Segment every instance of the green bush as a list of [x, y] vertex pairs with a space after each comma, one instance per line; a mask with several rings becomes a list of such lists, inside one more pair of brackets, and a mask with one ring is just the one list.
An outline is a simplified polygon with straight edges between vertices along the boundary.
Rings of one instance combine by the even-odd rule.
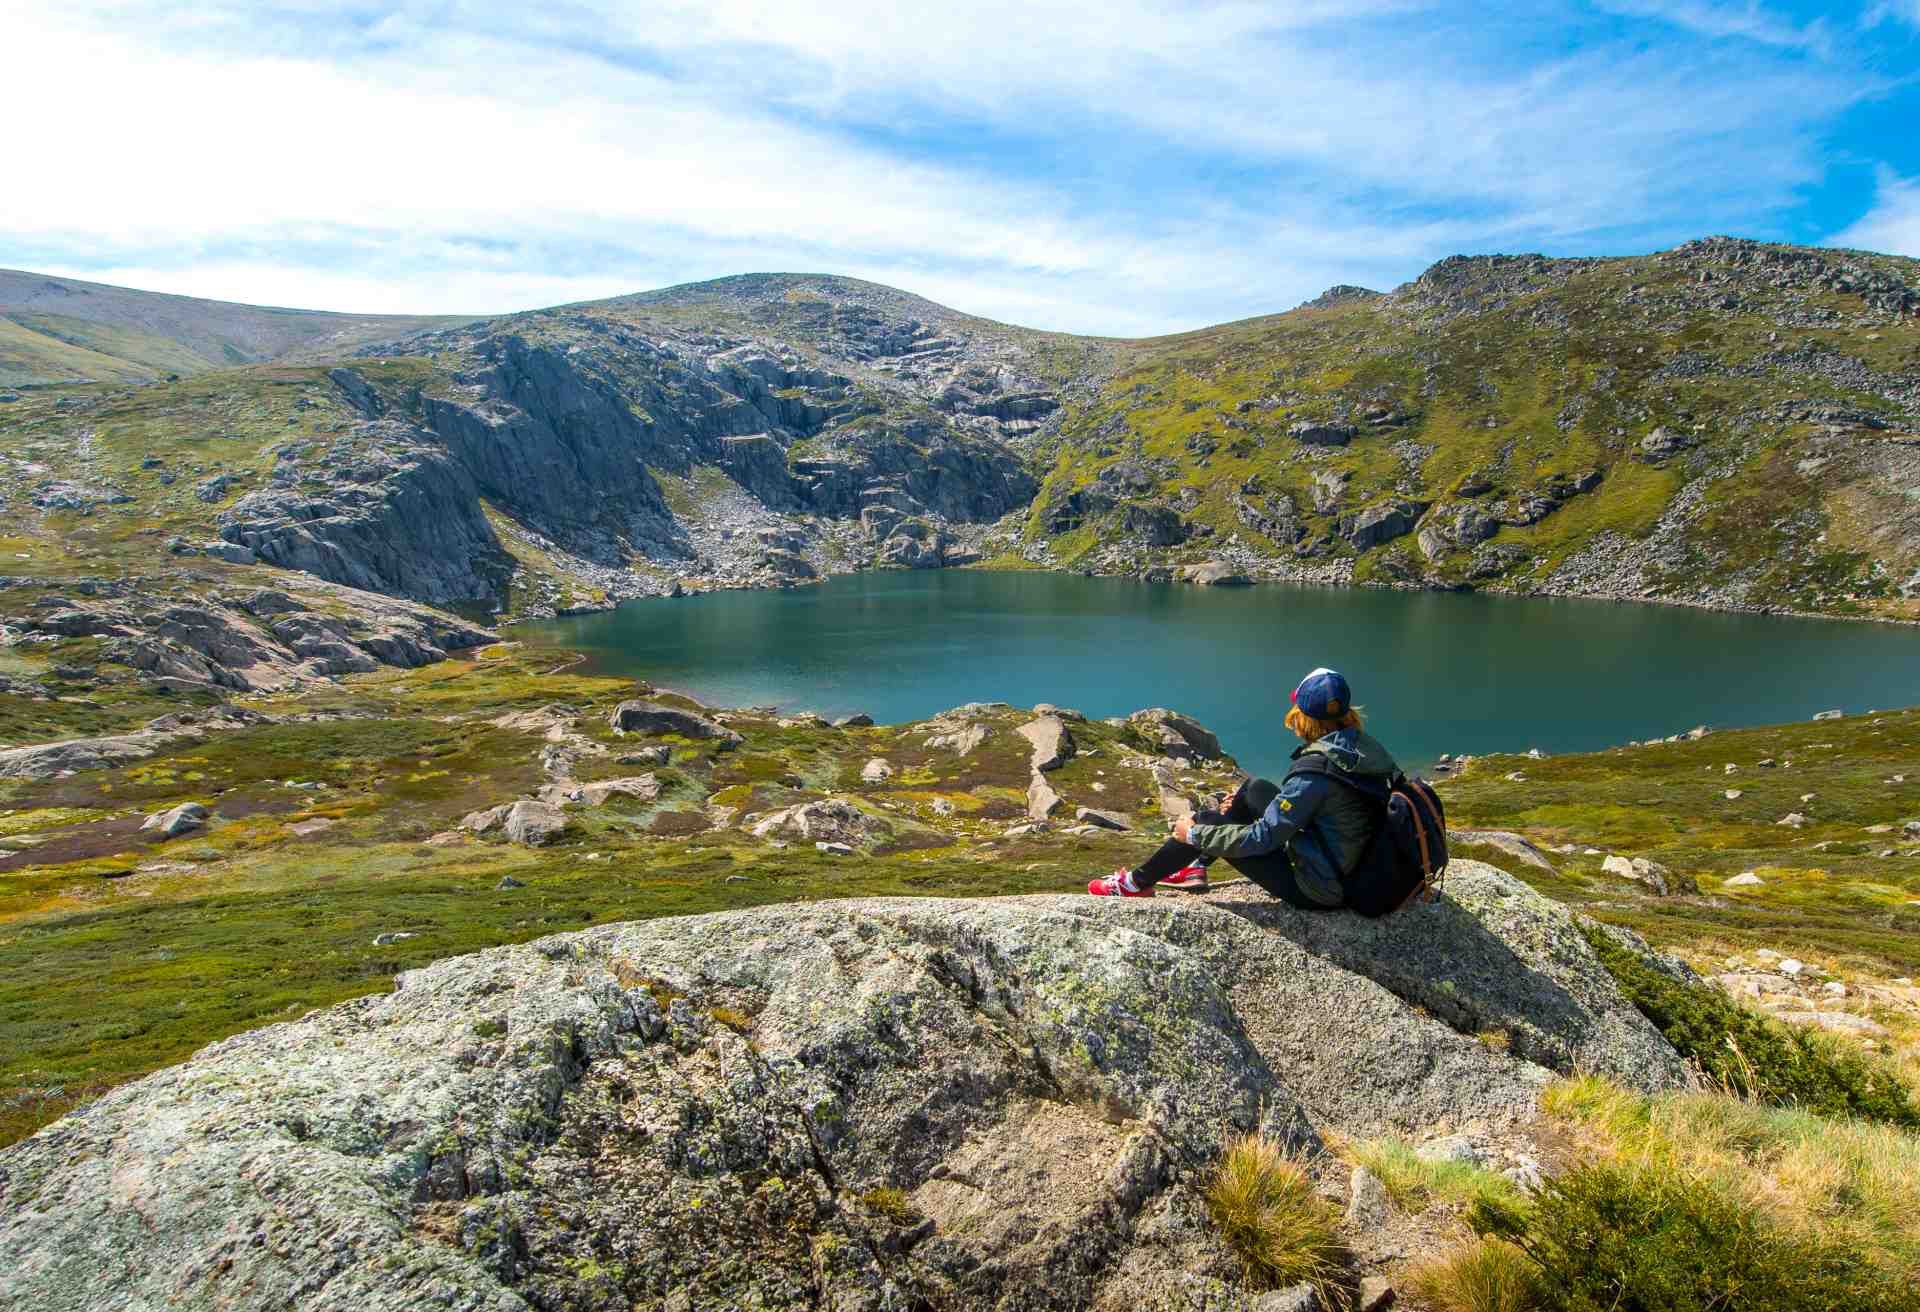
[[1483, 1200], [1470, 1210], [1469, 1221], [1479, 1233], [1515, 1244], [1539, 1269], [1543, 1306], [1558, 1312], [1915, 1312], [1915, 1292], [1854, 1248], [1796, 1237], [1765, 1224], [1755, 1213], [1703, 1183], [1669, 1172], [1587, 1165], [1553, 1180], [1530, 1202], [1521, 1206]]
[[1815, 1033], [1790, 1027], [1746, 1009], [1711, 986], [1686, 984], [1655, 969], [1600, 930], [1589, 925], [1584, 929], [1589, 942], [1629, 999], [1683, 1056], [1694, 1062], [1710, 1078], [1739, 1095], [1778, 1105], [1797, 1106], [1825, 1115], [1847, 1116], [1909, 1128], [1920, 1128], [1920, 1112], [1910, 1091], [1893, 1073]]

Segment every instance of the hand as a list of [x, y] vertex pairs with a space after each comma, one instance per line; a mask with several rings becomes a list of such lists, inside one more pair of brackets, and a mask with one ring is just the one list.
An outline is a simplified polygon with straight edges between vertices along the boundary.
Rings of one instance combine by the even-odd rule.
[[1183, 843], [1190, 843], [1190, 837], [1193, 818], [1191, 812], [1180, 816], [1172, 822], [1171, 830], [1174, 838]]

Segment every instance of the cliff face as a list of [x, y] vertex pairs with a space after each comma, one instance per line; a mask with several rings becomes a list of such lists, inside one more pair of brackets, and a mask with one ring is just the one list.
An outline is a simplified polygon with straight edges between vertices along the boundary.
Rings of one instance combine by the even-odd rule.
[[[444, 961], [402, 976], [397, 990], [235, 1037], [107, 1097], [0, 1154], [0, 1297], [53, 1312], [119, 1303], [194, 1308], [838, 1308], [948, 1307], [1113, 1308], [1231, 1294], [1234, 1267], [1204, 1218], [1197, 1190], [1227, 1133], [1256, 1130], [1307, 1147], [1325, 1133], [1496, 1131], [1529, 1122], [1551, 1072], [1596, 1071], [1647, 1091], [1681, 1086], [1685, 1067], [1601, 967], [1570, 913], [1488, 866], [1457, 862], [1451, 899], [1375, 923], [1253, 902], [1111, 904], [1061, 896], [982, 901], [873, 898], [609, 926]], [[1511, 1051], [1474, 1037], [1495, 1026], [1515, 1036]]]

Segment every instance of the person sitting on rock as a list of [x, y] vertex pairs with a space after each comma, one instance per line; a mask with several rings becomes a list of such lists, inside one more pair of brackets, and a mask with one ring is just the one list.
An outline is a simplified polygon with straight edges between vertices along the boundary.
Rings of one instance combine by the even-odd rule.
[[1248, 778], [1216, 808], [1180, 817], [1172, 823], [1172, 836], [1140, 866], [1089, 882], [1088, 892], [1099, 897], [1150, 897], [1157, 883], [1194, 893], [1208, 890], [1206, 862], [1221, 857], [1269, 894], [1306, 910], [1333, 910], [1346, 904], [1342, 880], [1355, 869], [1388, 796], [1397, 765], [1385, 748], [1364, 731], [1345, 676], [1325, 667], [1313, 670], [1297, 686], [1284, 724], [1304, 742], [1291, 756], [1295, 763], [1281, 784]]

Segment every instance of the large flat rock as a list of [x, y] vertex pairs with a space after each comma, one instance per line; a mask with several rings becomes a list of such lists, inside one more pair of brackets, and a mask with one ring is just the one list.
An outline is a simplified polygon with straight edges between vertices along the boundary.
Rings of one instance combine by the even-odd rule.
[[[877, 899], [808, 904], [609, 926], [448, 960], [402, 975], [398, 989], [222, 1041], [0, 1151], [0, 1306], [153, 1309], [883, 1308], [913, 1305], [1082, 1309], [1183, 1276], [1137, 1245], [1131, 1221], [1188, 1189], [1230, 1131], [1254, 1128], [1309, 1143], [1319, 1130], [1451, 1130], [1527, 1119], [1550, 1071], [1592, 1066], [1648, 1088], [1680, 1083], [1680, 1061], [1610, 986], [1567, 912], [1492, 868], [1457, 862], [1450, 902], [1377, 923], [1228, 899]], [[1509, 1052], [1476, 1040], [1470, 1027], [1499, 1024], [1517, 1034]]]

